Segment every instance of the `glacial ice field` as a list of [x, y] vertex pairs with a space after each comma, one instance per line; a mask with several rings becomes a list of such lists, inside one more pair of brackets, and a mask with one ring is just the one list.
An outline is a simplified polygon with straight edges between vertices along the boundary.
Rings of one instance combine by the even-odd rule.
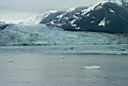
[[[28, 50], [33, 49], [39, 50], [39, 52], [43, 50], [44, 53], [60, 53], [77, 54], [119, 54], [128, 55], [128, 34], [112, 34], [108, 33], [92, 32], [79, 32], [65, 31], [60, 28], [50, 27], [48, 27], [44, 25], [23, 25], [14, 24], [7, 26], [5, 29], [1, 30], [0, 31], [0, 49], [21, 49], [23, 48]], [[27, 46], [28, 47], [23, 47], [23, 46]], [[32, 47], [29, 47], [30, 46]], [[37, 47], [34, 47], [35, 46]]]
[[121, 44], [128, 44], [128, 34], [111, 34], [107, 33], [89, 32], [79, 32], [63, 31], [62, 29], [53, 27], [47, 27], [44, 25], [23, 25], [14, 24], [7, 26], [4, 30], [0, 30], [0, 45], [2, 46], [6, 46], [23, 45], [56, 45], [100, 45]]

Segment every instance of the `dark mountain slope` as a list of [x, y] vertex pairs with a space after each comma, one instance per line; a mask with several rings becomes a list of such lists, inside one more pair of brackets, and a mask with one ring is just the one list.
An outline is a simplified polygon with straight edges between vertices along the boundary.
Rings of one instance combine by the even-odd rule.
[[119, 33], [123, 33], [128, 32], [128, 10], [124, 7], [118, 4], [119, 3], [111, 2], [102, 2], [88, 8], [84, 7], [71, 9], [61, 12], [58, 12], [51, 14], [45, 18], [39, 23], [44, 24], [45, 24], [49, 26], [54, 26], [59, 27], [65, 30], [74, 31], [91, 31], [102, 32]]

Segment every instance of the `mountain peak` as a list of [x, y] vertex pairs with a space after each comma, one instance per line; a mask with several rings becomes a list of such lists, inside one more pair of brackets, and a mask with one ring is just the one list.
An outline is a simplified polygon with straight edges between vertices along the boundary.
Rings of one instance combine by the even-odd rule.
[[40, 24], [47, 24], [45, 25], [49, 26], [59, 27], [65, 30], [76, 31], [91, 31], [108, 32], [128, 32], [128, 11], [127, 9], [123, 7], [121, 3], [116, 1], [101, 1], [103, 2], [99, 2], [92, 6], [88, 7], [82, 7], [69, 9], [65, 11], [61, 11], [53, 12], [44, 17], [40, 17]]
[[39, 24], [41, 21], [42, 20], [49, 16], [49, 15], [57, 12], [56, 10], [50, 10], [52, 11], [48, 11], [41, 13], [41, 14], [36, 16], [29, 21], [28, 23], [35, 24]]

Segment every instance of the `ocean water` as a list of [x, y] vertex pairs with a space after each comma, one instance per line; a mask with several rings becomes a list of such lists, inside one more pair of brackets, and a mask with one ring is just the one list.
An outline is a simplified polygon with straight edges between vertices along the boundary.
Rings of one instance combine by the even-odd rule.
[[123, 47], [127, 48], [125, 47], [128, 45], [121, 45], [117, 47], [113, 48], [112, 45], [100, 45], [95, 46], [89, 45], [91, 46], [83, 45], [58, 45], [54, 46], [48, 45], [50, 46], [6, 46], [0, 47], [0, 86], [128, 86], [128, 58], [127, 51], [126, 49], [119, 49]]

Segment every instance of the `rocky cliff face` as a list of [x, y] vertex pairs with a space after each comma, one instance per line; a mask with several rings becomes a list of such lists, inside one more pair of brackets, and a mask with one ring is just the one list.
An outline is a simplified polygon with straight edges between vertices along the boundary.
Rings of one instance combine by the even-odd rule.
[[104, 32], [117, 33], [121, 33], [128, 32], [128, 10], [126, 8], [119, 4], [115, 2], [101, 2], [91, 7], [82, 7], [69, 9], [65, 11], [58, 11], [50, 14], [46, 17], [40, 21], [40, 24], [46, 24], [48, 26], [52, 26], [59, 27], [65, 30], [72, 31], [87, 31]]

